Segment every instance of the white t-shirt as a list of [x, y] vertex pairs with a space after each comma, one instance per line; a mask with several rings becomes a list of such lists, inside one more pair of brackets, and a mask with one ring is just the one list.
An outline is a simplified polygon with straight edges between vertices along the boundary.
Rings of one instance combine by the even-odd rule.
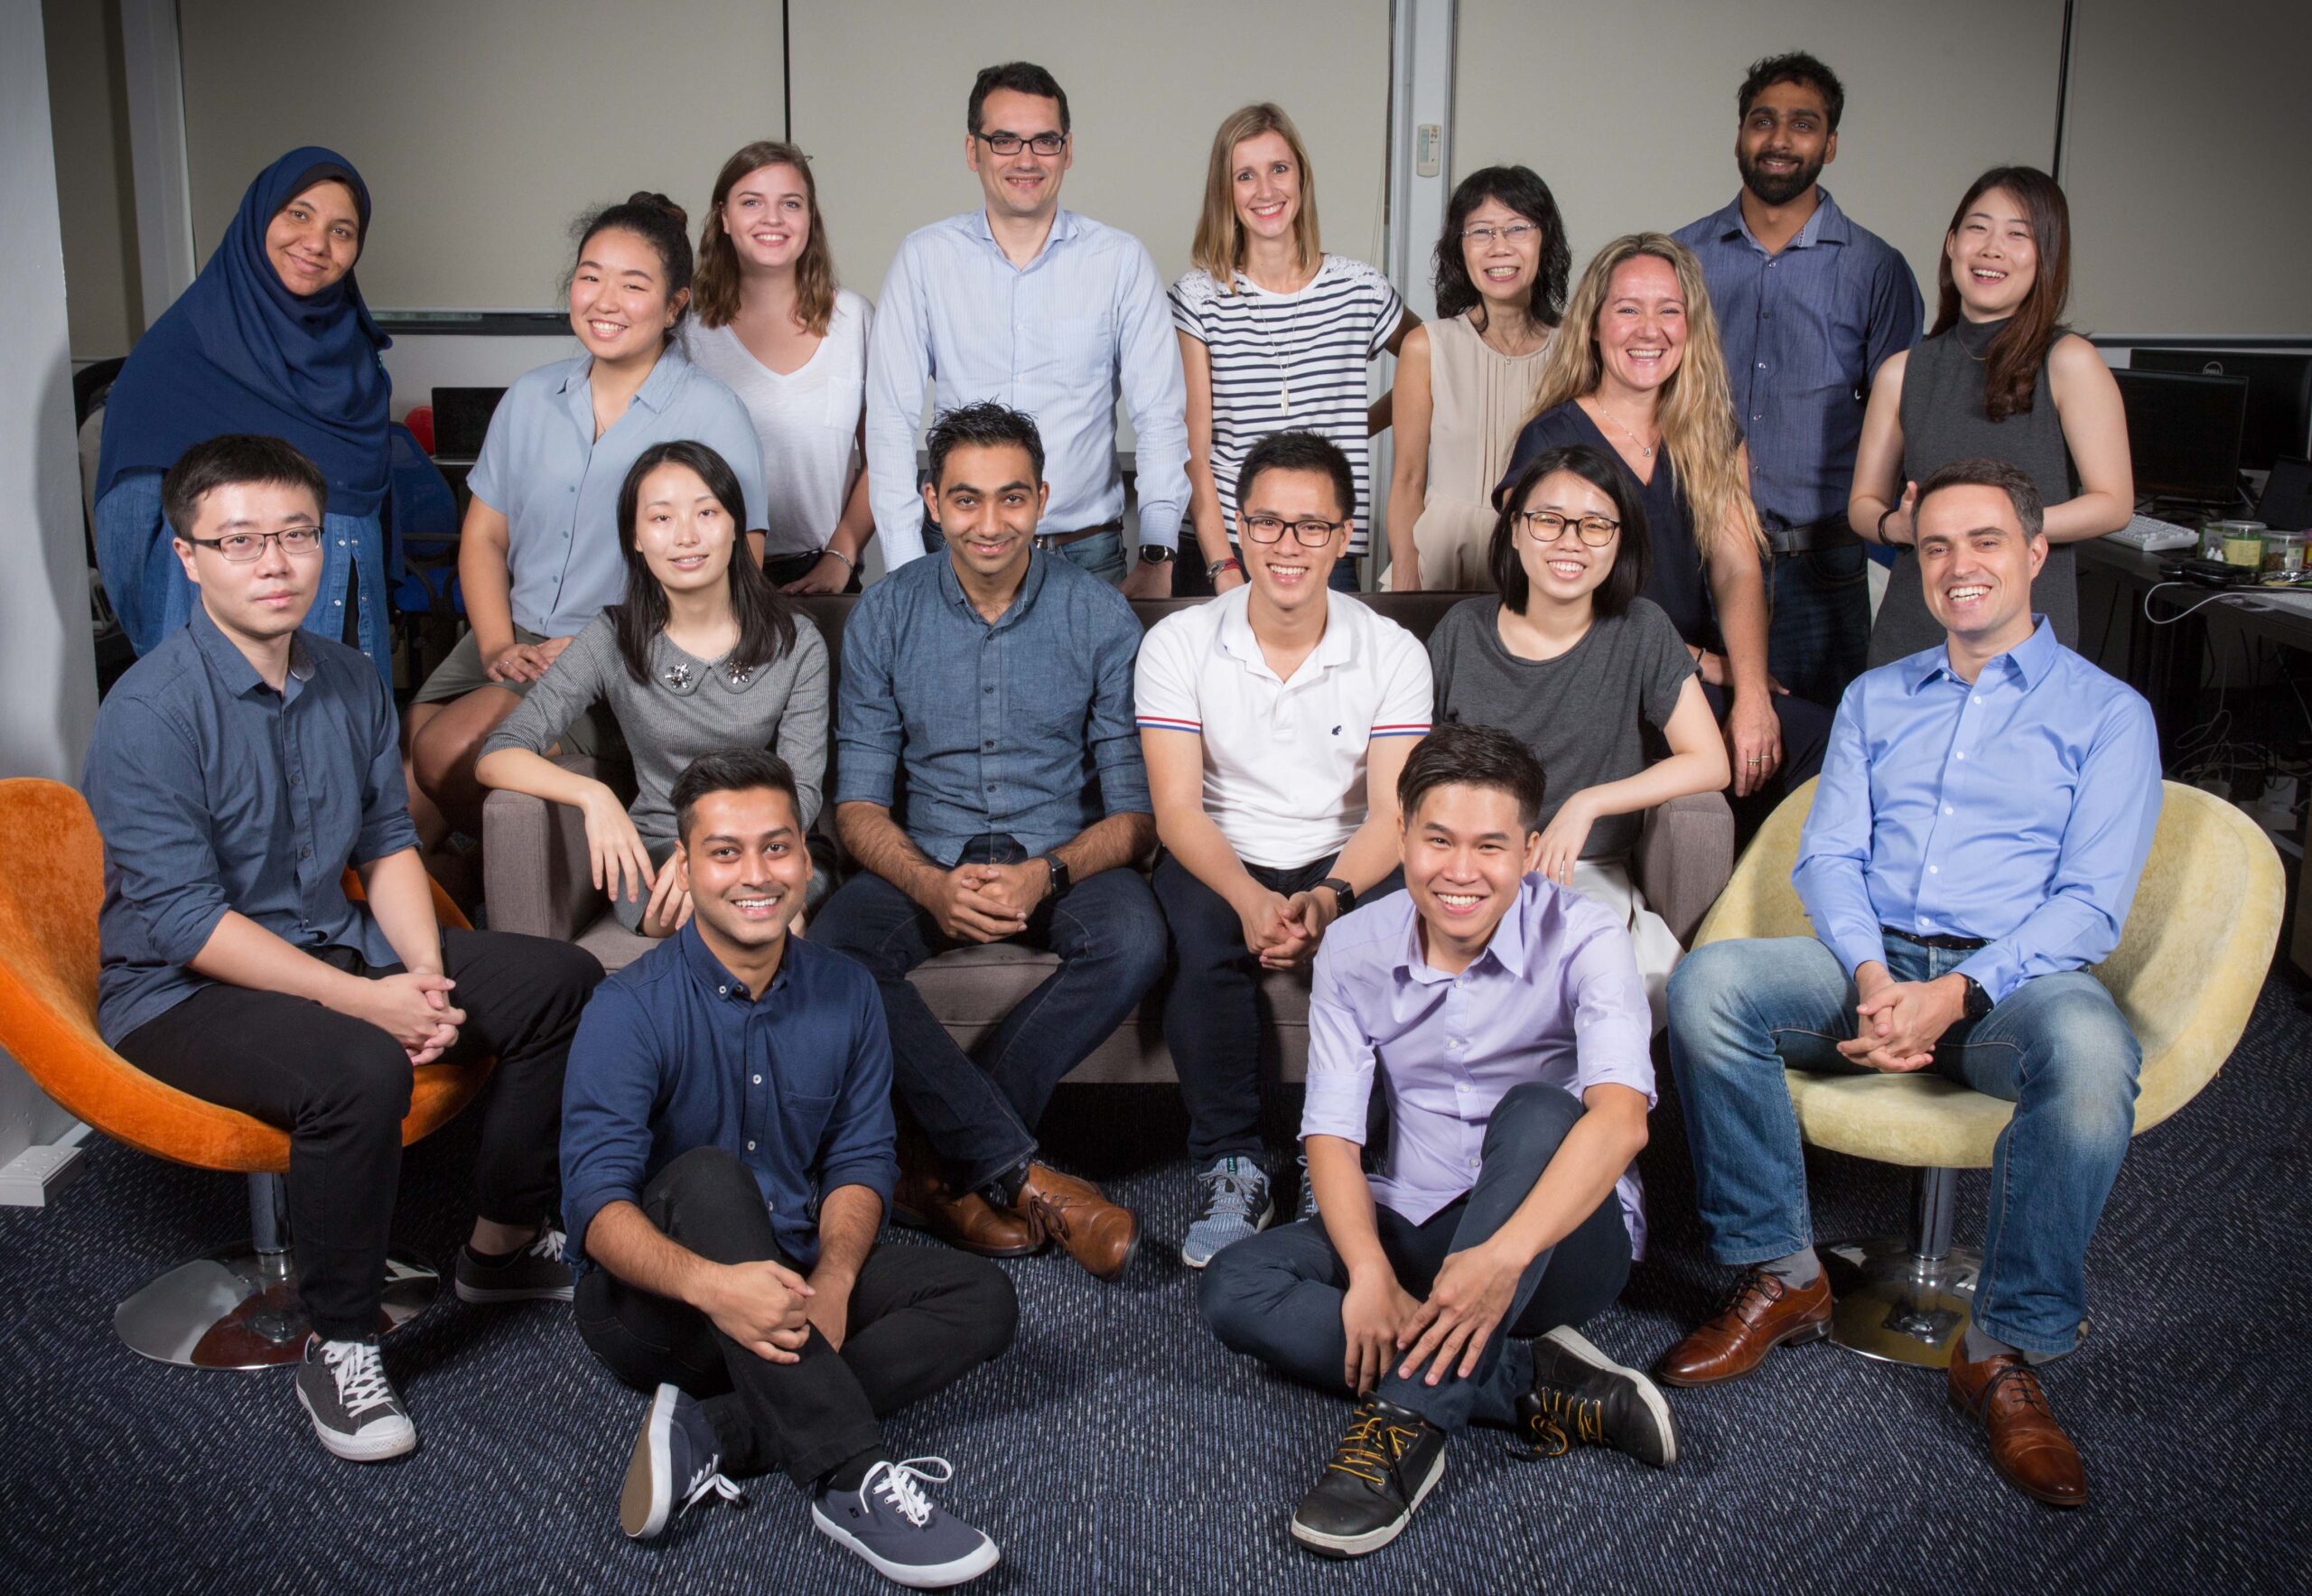
[[1148, 631], [1138, 656], [1135, 684], [1137, 723], [1142, 728], [1194, 732], [1203, 739], [1203, 806], [1243, 862], [1274, 869], [1295, 869], [1338, 851], [1366, 819], [1366, 751], [1375, 738], [1423, 736], [1431, 729], [1431, 673], [1426, 651], [1408, 630], [1347, 594], [1328, 593], [1327, 630], [1290, 681], [1281, 680], [1263, 658], [1248, 620], [1249, 586], [1230, 593], [1167, 617]]
[[730, 326], [709, 329], [693, 319], [685, 323], [682, 335], [690, 360], [729, 387], [743, 404], [760, 437], [769, 503], [760, 513], [750, 505], [749, 523], [767, 527], [767, 556], [822, 550], [831, 537], [859, 470], [857, 435], [863, 406], [866, 344], [872, 316], [871, 302], [851, 290], [838, 288], [827, 333], [808, 362], [790, 374], [775, 373], [757, 359]]
[[1367, 366], [1386, 346], [1404, 313], [1403, 301], [1384, 275], [1366, 263], [1328, 254], [1310, 283], [1293, 294], [1273, 294], [1237, 274], [1233, 294], [1202, 269], [1191, 269], [1173, 285], [1170, 295], [1175, 326], [1206, 346], [1210, 367], [1212, 397], [1212, 468], [1229, 537], [1236, 537], [1235, 481], [1245, 453], [1263, 436], [1289, 430], [1314, 431], [1339, 446], [1350, 461], [1356, 487], [1351, 555], [1366, 552], [1371, 515]]

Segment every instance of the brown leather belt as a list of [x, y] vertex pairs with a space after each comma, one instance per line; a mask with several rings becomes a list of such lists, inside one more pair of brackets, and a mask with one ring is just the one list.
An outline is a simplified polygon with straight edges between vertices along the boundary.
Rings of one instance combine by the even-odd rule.
[[1988, 946], [1988, 940], [1938, 934], [1929, 935], [1909, 931], [1881, 924], [1882, 935], [1896, 938], [1916, 945], [1946, 951], [1969, 952], [1979, 950]]
[[1121, 533], [1123, 525], [1121, 518], [1070, 532], [1036, 535], [1032, 543], [1037, 549], [1048, 551], [1068, 546], [1102, 534]]
[[1766, 535], [1773, 553], [1778, 555], [1800, 553], [1841, 546], [1860, 541], [1844, 515], [1841, 515], [1804, 526], [1767, 528]]

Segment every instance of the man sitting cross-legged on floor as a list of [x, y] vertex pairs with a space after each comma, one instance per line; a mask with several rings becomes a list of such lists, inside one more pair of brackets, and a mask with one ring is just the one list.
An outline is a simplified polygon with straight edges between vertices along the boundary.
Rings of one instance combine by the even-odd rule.
[[2029, 477], [2001, 462], [1957, 462], [1933, 474], [1916, 499], [1916, 550], [1927, 607], [1946, 630], [1946, 643], [1866, 673], [1845, 692], [1792, 876], [1816, 937], [1711, 943], [1691, 955], [1670, 984], [1671, 1047], [1696, 1171], [1699, 1205], [1714, 1256], [1744, 1271], [1722, 1311], [1665, 1353], [1656, 1372], [1666, 1385], [1711, 1386], [1749, 1373], [1775, 1346], [1827, 1334], [1832, 1298], [1810, 1238], [1804, 1163], [1784, 1070], [1926, 1070], [2016, 1105], [1998, 1140], [1973, 1318], [1948, 1367], [1950, 1401], [1987, 1430], [1993, 1463], [2012, 1485], [2051, 1506], [2078, 1506], [2087, 1492], [2079, 1455], [2051, 1414], [2032, 1364], [2071, 1350], [2084, 1319], [2084, 1253], [2132, 1134], [2140, 1047], [2106, 989], [2087, 969], [2117, 946], [2161, 809], [2159, 751], [2149, 708], [2139, 695], [2060, 644], [2030, 606], [2030, 583], [2047, 554], [2040, 496]]
[[[863, 867], [820, 908], [809, 937], [859, 960], [876, 976], [888, 1016], [903, 1125], [896, 1217], [988, 1256], [1021, 1255], [1055, 1239], [1097, 1278], [1121, 1274], [1138, 1244], [1138, 1218], [1090, 1185], [1042, 1163], [1034, 1134], [1054, 1087], [1129, 1015], [1162, 971], [1162, 918], [1133, 863], [1149, 852], [1155, 835], [1133, 709], [1132, 667], [1142, 632], [1129, 604], [1100, 578], [1036, 545], [1036, 527], [1049, 493], [1036, 424], [1001, 405], [983, 402], [946, 413], [930, 429], [926, 499], [941, 546], [869, 587], [848, 616], [841, 663], [834, 803], [842, 842]], [[908, 972], [943, 951], [1011, 939], [1057, 953], [1061, 963], [966, 1055], [908, 979]]]
[[[1314, 1386], [1355, 1394], [1358, 1403], [1343, 1439], [1291, 1517], [1292, 1537], [1321, 1555], [1359, 1557], [1394, 1539], [1441, 1474], [1447, 1437], [1471, 1422], [1520, 1428], [1543, 1454], [1596, 1442], [1667, 1467], [1677, 1448], [1666, 1403], [1644, 1376], [1613, 1363], [1572, 1329], [1616, 1300], [1645, 1232], [1635, 1159], [1654, 1096], [1649, 1012], [1628, 935], [1611, 910], [1538, 873], [1543, 771], [1528, 749], [1505, 731], [1453, 723], [1417, 743], [1399, 779], [1406, 889], [1335, 924], [1317, 957], [1303, 1132], [1319, 1218], [1269, 1230], [1216, 1256], [1200, 1283], [1201, 1310], [1221, 1339]], [[1358, 1161], [1376, 1070], [1384, 1079], [1393, 1118], [1387, 1154], [1369, 1179]]]
[[[294, 1386], [324, 1448], [349, 1461], [375, 1461], [413, 1451], [417, 1433], [385, 1374], [376, 1339], [415, 1069], [443, 1059], [498, 1059], [480, 1098], [472, 1232], [453, 1269], [457, 1294], [468, 1302], [569, 1298], [573, 1284], [549, 1218], [556, 1196], [554, 1147], [566, 1051], [600, 966], [584, 950], [536, 938], [440, 929], [406, 806], [394, 710], [377, 669], [356, 649], [301, 628], [322, 572], [326, 480], [310, 459], [278, 438], [227, 434], [189, 448], [162, 482], [163, 509], [196, 599], [189, 621], [121, 677], [100, 709], [82, 781], [106, 849], [98, 1023], [104, 1039], [135, 1067], [176, 1088], [288, 1130], [288, 1199], [302, 1305], [312, 1332]], [[350, 902], [340, 884], [349, 863], [362, 881], [367, 904]]]
[[657, 1391], [623, 1482], [620, 1519], [629, 1536], [650, 1537], [709, 1492], [738, 1496], [729, 1479], [781, 1469], [810, 1492], [816, 1526], [891, 1579], [918, 1589], [958, 1584], [995, 1564], [995, 1545], [931, 1504], [921, 1485], [952, 1477], [944, 1459], [892, 1460], [877, 1419], [940, 1389], [1010, 1344], [1017, 1312], [1011, 1283], [992, 1264], [941, 1248], [873, 1246], [895, 1174], [889, 1042], [872, 978], [849, 960], [787, 935], [811, 878], [794, 777], [777, 756], [754, 750], [703, 755], [670, 790], [692, 920], [600, 988], [581, 1025], [568, 1069], [562, 1156], [573, 1242], [582, 1259], [575, 1312], [582, 1339], [623, 1382]]

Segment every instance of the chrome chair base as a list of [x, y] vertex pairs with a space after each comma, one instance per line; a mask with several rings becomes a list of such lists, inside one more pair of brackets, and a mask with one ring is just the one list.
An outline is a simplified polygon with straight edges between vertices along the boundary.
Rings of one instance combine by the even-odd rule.
[[[144, 1286], [117, 1307], [115, 1330], [132, 1351], [163, 1363], [208, 1369], [252, 1370], [296, 1362], [302, 1358], [308, 1330], [289, 1253], [245, 1246], [183, 1264]], [[437, 1272], [422, 1263], [389, 1255], [377, 1333], [384, 1337], [416, 1317], [431, 1304], [441, 1285]]]
[[1834, 1296], [1832, 1339], [1836, 1345], [1871, 1358], [1931, 1368], [1945, 1368], [1970, 1320], [1981, 1265], [1978, 1251], [1952, 1246], [1938, 1258], [1925, 1258], [1915, 1251], [1916, 1237], [1878, 1237], [1833, 1245], [1822, 1251]]

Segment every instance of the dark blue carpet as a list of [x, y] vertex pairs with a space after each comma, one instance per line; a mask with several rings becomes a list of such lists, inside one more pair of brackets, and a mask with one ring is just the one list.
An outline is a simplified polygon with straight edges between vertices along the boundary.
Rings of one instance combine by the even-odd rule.
[[[1666, 1476], [1610, 1453], [1523, 1462], [1482, 1430], [1454, 1442], [1442, 1484], [1400, 1542], [1359, 1565], [1320, 1563], [1289, 1543], [1284, 1523], [1346, 1414], [1343, 1402], [1286, 1386], [1209, 1339], [1170, 1249], [1186, 1219], [1177, 1099], [1150, 1089], [1066, 1089], [1049, 1128], [1057, 1159], [1105, 1179], [1143, 1212], [1152, 1241], [1123, 1283], [1102, 1288], [1057, 1254], [1009, 1265], [1021, 1294], [1021, 1337], [1008, 1356], [890, 1426], [896, 1450], [950, 1457], [959, 1474], [941, 1499], [1000, 1540], [1006, 1561], [973, 1589], [985, 1591], [1326, 1592], [1603, 1591], [2297, 1591], [2312, 1587], [2312, 1446], [2302, 1333], [2312, 1319], [2311, 1022], [2276, 980], [2224, 1074], [2177, 1118], [2136, 1143], [2090, 1256], [2095, 1333], [2047, 1376], [2052, 1400], [2084, 1451], [2094, 1500], [2069, 1516], [2037, 1507], [2000, 1484], [1934, 1375], [1873, 1364], [1824, 1346], [1781, 1352], [1736, 1387], [1673, 1396], [1683, 1455]], [[283, 1377], [197, 1374], [142, 1362], [112, 1339], [112, 1304], [164, 1267], [244, 1232], [242, 1186], [105, 1145], [51, 1211], [0, 1210], [0, 1586], [38, 1591], [863, 1591], [892, 1589], [819, 1539], [784, 1479], [760, 1481], [746, 1510], [703, 1507], [657, 1546], [629, 1545], [615, 1523], [616, 1488], [645, 1399], [618, 1387], [584, 1352], [561, 1308], [471, 1309], [447, 1299], [390, 1345], [388, 1359], [424, 1438], [410, 1460], [365, 1470], [321, 1452]], [[1664, 1102], [1646, 1158], [1655, 1253], [1590, 1337], [1626, 1361], [1645, 1364], [1713, 1301], [1723, 1277], [1702, 1259], [1675, 1106]], [[409, 1158], [397, 1235], [403, 1246], [443, 1260], [460, 1237], [463, 1136], [454, 1128]], [[1813, 1171], [1823, 1236], [1898, 1228], [1910, 1189], [1904, 1172], [1824, 1155]], [[1984, 1181], [1962, 1184], [1962, 1236], [1980, 1235]]]

